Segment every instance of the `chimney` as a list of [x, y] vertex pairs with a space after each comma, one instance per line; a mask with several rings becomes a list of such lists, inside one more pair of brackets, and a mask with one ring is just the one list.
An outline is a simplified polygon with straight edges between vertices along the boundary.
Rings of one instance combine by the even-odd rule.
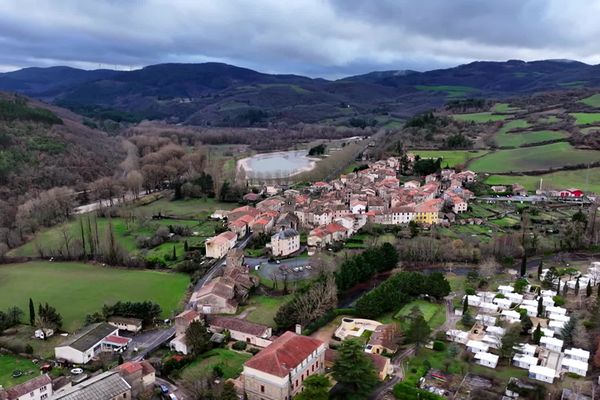
[[295, 327], [295, 332], [296, 334], [301, 335], [302, 333], [302, 328], [301, 324], [296, 324]]

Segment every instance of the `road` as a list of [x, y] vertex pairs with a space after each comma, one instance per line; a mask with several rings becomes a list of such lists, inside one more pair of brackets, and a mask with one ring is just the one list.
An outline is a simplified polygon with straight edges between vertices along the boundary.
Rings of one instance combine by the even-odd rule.
[[[150, 353], [175, 336], [175, 327], [170, 327], [168, 328], [155, 330], [138, 334], [131, 337], [132, 341], [129, 346], [129, 350], [132, 356], [131, 360], [136, 361], [141, 361]], [[137, 353], [132, 352], [135, 348], [139, 349]]]

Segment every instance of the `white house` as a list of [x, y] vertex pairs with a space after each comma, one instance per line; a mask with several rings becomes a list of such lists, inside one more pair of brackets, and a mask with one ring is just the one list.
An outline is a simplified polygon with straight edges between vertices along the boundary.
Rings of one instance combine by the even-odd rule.
[[566, 323], [563, 321], [550, 320], [548, 323], [548, 328], [552, 330], [556, 333], [558, 333], [562, 330]]
[[506, 285], [500, 285], [498, 288], [498, 292], [503, 293], [501, 294], [507, 295], [508, 293], [512, 293], [514, 292], [514, 288], [512, 286]]
[[477, 296], [479, 296], [483, 302], [491, 303], [496, 296], [497, 294], [496, 292], [482, 291], [478, 292], [477, 291]]
[[563, 340], [556, 338], [552, 337], [548, 337], [542, 336], [540, 339], [540, 346], [552, 351], [561, 352], [562, 350], [563, 344]]
[[514, 348], [515, 350], [520, 353], [525, 355], [534, 356], [537, 349], [537, 347], [533, 345], [525, 343], [523, 343], [516, 346]]
[[585, 377], [587, 373], [588, 367], [588, 363], [576, 359], [568, 358], [563, 358], [561, 365], [562, 370], [573, 373]]
[[550, 314], [549, 317], [550, 320], [558, 321], [566, 323], [567, 322], [570, 320], [570, 317], [565, 315], [559, 314]]
[[536, 317], [537, 315], [537, 306], [525, 305], [520, 305], [519, 308], [522, 309], [526, 310], [527, 315], [530, 317]]
[[493, 301], [493, 303], [497, 305], [500, 309], [509, 309], [511, 306], [512, 302], [510, 299], [504, 298], [495, 298]]
[[488, 352], [488, 351], [490, 347], [488, 344], [484, 343], [481, 341], [473, 340], [469, 340], [466, 344], [467, 349], [470, 351], [474, 353], [483, 352]]
[[543, 298], [542, 296], [542, 303], [544, 307], [553, 307], [555, 304], [554, 299], [551, 297], [544, 296]]
[[505, 295], [507, 299], [511, 300], [513, 302], [511, 303], [517, 304], [521, 303], [523, 299], [523, 295], [522, 295], [518, 293], [506, 293]]
[[533, 366], [537, 365], [538, 361], [537, 357], [525, 354], [520, 354], [518, 353], [514, 355], [513, 359], [513, 363], [516, 367], [525, 369], [529, 370], [531, 366]]
[[481, 340], [484, 343], [488, 345], [492, 348], [495, 349], [499, 349], [501, 346], [501, 339], [500, 337], [495, 335], [485, 334]]
[[510, 323], [515, 323], [520, 322], [520, 315], [518, 312], [511, 310], [502, 310], [501, 314], [501, 318], [505, 320]]
[[548, 383], [553, 383], [556, 373], [554, 369], [546, 367], [536, 365], [532, 365], [529, 369], [529, 378], [537, 380]]
[[451, 341], [463, 344], [466, 344], [468, 340], [469, 332], [462, 331], [460, 330], [453, 329], [447, 331], [446, 334], [448, 340]]
[[587, 363], [590, 357], [590, 352], [579, 348], [571, 348], [565, 350], [564, 353], [567, 358], [573, 359], [585, 362]]
[[475, 318], [476, 320], [481, 322], [485, 325], [488, 326], [492, 326], [496, 324], [496, 322], [497, 318], [493, 316], [489, 315], [481, 314], [477, 314]]
[[472, 306], [479, 306], [481, 302], [482, 299], [479, 296], [475, 295], [466, 295], [464, 296], [463, 297], [463, 302], [465, 301], [465, 297], [467, 300], [469, 305]]
[[85, 364], [102, 352], [107, 351], [121, 351], [125, 350], [132, 339], [118, 336], [119, 329], [107, 323], [97, 323], [89, 326], [59, 346], [55, 347], [55, 358], [68, 361], [75, 364]]
[[550, 314], [561, 315], [566, 315], [567, 311], [566, 308], [554, 306], [548, 306], [550, 307], [546, 307], [545, 311], [547, 316], [552, 315]]
[[118, 329], [123, 330], [130, 332], [136, 333], [142, 330], [142, 319], [113, 316], [108, 318], [108, 323], [111, 325], [118, 328]]
[[500, 356], [485, 352], [478, 352], [480, 353], [476, 353], [474, 357], [477, 363], [480, 365], [491, 368], [496, 368], [498, 361], [499, 357]]
[[205, 241], [206, 257], [211, 258], [220, 258], [225, 256], [230, 249], [234, 247], [237, 239], [237, 235], [233, 232], [229, 231], [226, 231], [214, 237], [210, 238]]
[[549, 337], [554, 337], [555, 333], [553, 330], [546, 328], [541, 328], [541, 331], [544, 336]]
[[284, 257], [289, 255], [299, 250], [300, 248], [300, 235], [295, 229], [289, 228], [287, 229], [283, 229], [279, 232], [275, 233], [271, 238], [271, 247], [272, 255], [276, 257]]
[[496, 304], [490, 303], [480, 303], [479, 306], [479, 308], [481, 312], [490, 313], [495, 313], [498, 311], [498, 307]]
[[495, 326], [487, 326], [485, 330], [486, 332], [487, 333], [495, 336], [500, 337], [504, 336], [505, 332], [506, 332], [504, 328]]

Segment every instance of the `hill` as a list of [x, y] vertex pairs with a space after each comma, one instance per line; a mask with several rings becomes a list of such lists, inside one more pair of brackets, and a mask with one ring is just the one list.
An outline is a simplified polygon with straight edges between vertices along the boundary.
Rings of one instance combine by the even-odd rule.
[[160, 64], [133, 71], [110, 71], [106, 70], [86, 71], [63, 67], [45, 68], [30, 68], [0, 75], [0, 90], [10, 90], [49, 100], [88, 116], [118, 120], [137, 121], [144, 119], [165, 119], [171, 122], [210, 126], [260, 126], [270, 122], [320, 122], [348, 124], [352, 118], [362, 118], [361, 124], [384, 126], [423, 111], [440, 106], [450, 100], [478, 97], [485, 98], [503, 98], [548, 91], [600, 86], [600, 67], [567, 60], [546, 60], [529, 62], [512, 60], [504, 62], [475, 62], [455, 67], [424, 72], [408, 71], [378, 71], [333, 81], [290, 75], [268, 74], [221, 63], [183, 64]]

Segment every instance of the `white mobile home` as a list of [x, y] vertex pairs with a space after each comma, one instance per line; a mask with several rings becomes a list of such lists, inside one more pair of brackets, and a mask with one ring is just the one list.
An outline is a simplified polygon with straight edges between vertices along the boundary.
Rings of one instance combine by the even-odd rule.
[[484, 352], [488, 352], [490, 345], [486, 344], [481, 341], [471, 340], [469, 340], [466, 344], [467, 349], [472, 352], [475, 353]]
[[585, 362], [587, 363], [590, 357], [590, 352], [579, 348], [571, 348], [565, 350], [564, 353], [567, 358], [573, 359]]
[[585, 377], [587, 373], [588, 367], [588, 363], [579, 360], [568, 358], [564, 358], [562, 361], [562, 370], [573, 373]]
[[553, 337], [546, 337], [544, 336], [540, 338], [540, 346], [552, 351], [561, 352], [563, 345], [564, 341]]
[[485, 352], [480, 352], [475, 354], [474, 358], [478, 364], [489, 368], [496, 368], [498, 361], [499, 357], [500, 356]]
[[516, 367], [525, 369], [529, 370], [531, 366], [535, 366], [538, 362], [538, 358], [530, 355], [522, 354], [515, 354], [513, 358], [513, 363]]
[[554, 369], [546, 367], [536, 365], [532, 365], [529, 369], [529, 378], [537, 380], [548, 383], [553, 383], [556, 373]]

